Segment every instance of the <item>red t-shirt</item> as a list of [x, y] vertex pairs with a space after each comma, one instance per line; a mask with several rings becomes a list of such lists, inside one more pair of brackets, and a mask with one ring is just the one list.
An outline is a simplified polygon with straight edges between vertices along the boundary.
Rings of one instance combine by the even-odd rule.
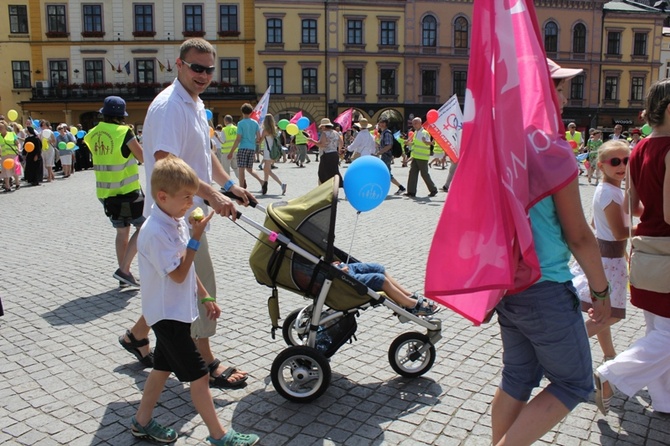
[[[670, 137], [658, 137], [654, 138], [646, 138], [636, 145], [630, 157], [629, 166], [631, 178], [640, 199], [644, 207], [635, 235], [640, 235], [656, 237], [670, 237], [670, 226], [664, 221], [663, 206], [663, 185], [665, 173], [665, 158], [670, 148]], [[670, 294], [657, 293], [636, 288], [631, 285], [631, 303], [637, 307], [663, 317], [670, 318]]]

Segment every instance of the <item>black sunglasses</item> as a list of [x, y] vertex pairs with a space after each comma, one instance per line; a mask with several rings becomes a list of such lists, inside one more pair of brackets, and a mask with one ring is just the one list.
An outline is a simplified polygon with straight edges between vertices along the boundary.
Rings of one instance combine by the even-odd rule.
[[207, 67], [199, 64], [193, 63], [189, 63], [183, 60], [181, 61], [188, 66], [192, 71], [199, 74], [204, 72], [209, 75], [213, 74], [215, 70], [216, 67], [214, 66]]
[[622, 158], [612, 158], [604, 162], [604, 163], [609, 164], [614, 167], [615, 167], [619, 166], [622, 162], [624, 165], [628, 165], [629, 157], [626, 157]]

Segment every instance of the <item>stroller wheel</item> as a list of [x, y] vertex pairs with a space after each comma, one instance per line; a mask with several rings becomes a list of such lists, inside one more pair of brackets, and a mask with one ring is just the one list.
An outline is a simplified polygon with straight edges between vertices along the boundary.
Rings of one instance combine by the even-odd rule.
[[[288, 346], [294, 346], [305, 345], [309, 331], [309, 328], [311, 316], [311, 311], [305, 311], [302, 309], [297, 309], [290, 313], [286, 318], [282, 326], [282, 334], [285, 341]], [[302, 315], [298, 321], [298, 318], [301, 312]]]
[[[395, 339], [389, 348], [389, 361], [391, 366], [395, 372], [402, 376], [411, 378], [420, 376], [428, 372], [434, 363], [436, 356], [435, 347], [430, 342], [428, 336], [417, 332], [410, 332], [402, 334]], [[420, 353], [419, 350], [428, 343], [429, 347], [424, 353]]]
[[287, 400], [302, 403], [313, 401], [324, 393], [329, 385], [331, 378], [331, 369], [326, 357], [314, 348], [302, 346], [292, 346], [281, 352], [273, 362], [271, 370], [271, 377], [273, 385], [278, 393]]

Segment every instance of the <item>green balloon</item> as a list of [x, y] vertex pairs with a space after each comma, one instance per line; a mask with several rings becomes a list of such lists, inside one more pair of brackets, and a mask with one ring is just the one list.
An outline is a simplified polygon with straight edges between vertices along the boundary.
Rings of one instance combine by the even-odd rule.
[[285, 131], [290, 122], [286, 119], [280, 119], [277, 124], [280, 129]]
[[648, 136], [652, 131], [652, 129], [650, 125], [648, 124], [644, 124], [641, 128], [641, 132], [644, 136]]
[[61, 142], [58, 143], [58, 148], [61, 150], [66, 150], [67, 146], [66, 142], [61, 141]]

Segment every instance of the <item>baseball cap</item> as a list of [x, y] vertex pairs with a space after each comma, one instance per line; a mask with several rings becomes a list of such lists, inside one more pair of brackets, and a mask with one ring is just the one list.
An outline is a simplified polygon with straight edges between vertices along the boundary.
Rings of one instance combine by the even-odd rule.
[[547, 58], [547, 62], [552, 79], [565, 79], [573, 77], [583, 72], [583, 69], [563, 68], [551, 59]]

